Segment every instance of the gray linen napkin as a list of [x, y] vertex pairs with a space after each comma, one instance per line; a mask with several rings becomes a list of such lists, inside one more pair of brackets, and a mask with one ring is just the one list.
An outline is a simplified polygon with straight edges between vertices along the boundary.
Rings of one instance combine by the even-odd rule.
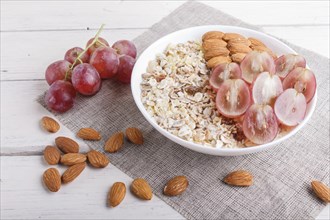
[[[101, 91], [93, 97], [85, 97], [79, 96], [73, 109], [64, 114], [57, 114], [57, 118], [66, 126], [74, 132], [83, 127], [92, 127], [100, 131], [104, 138], [99, 142], [87, 142], [90, 147], [102, 151], [107, 137], [116, 132], [131, 126], [141, 127], [145, 137], [145, 144], [141, 146], [136, 146], [127, 142], [120, 152], [113, 154], [106, 154], [111, 158], [111, 163], [133, 178], [140, 177], [147, 179], [156, 194], [185, 217], [189, 219], [307, 219], [316, 217], [324, 206], [313, 194], [310, 187], [311, 180], [317, 179], [329, 184], [329, 59], [299, 47], [289, 44], [294, 49], [305, 57], [311, 69], [316, 73], [318, 85], [318, 101], [316, 111], [307, 125], [293, 137], [281, 144], [268, 151], [249, 155], [233, 157], [219, 157], [206, 155], [191, 151], [172, 142], [153, 129], [143, 117], [135, 105], [128, 85], [119, 85], [111, 81], [104, 81]], [[143, 34], [134, 40], [140, 53], [156, 40], [169, 33], [181, 29], [198, 25], [220, 24], [240, 26], [260, 30], [259, 28], [245, 23], [222, 12], [196, 2], [189, 2], [184, 4]], [[237, 188], [226, 185], [221, 181], [226, 174], [237, 169], [243, 169], [251, 171], [255, 179], [254, 185], [247, 188]], [[167, 197], [161, 194], [166, 181], [176, 175], [184, 175], [188, 177], [190, 184], [186, 192], [178, 197]], [[43, 98], [38, 101], [44, 105]]]

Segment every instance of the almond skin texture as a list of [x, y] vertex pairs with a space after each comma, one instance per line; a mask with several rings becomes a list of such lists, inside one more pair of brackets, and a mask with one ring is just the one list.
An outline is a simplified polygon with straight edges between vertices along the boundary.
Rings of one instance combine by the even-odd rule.
[[204, 41], [202, 45], [203, 50], [206, 51], [220, 47], [226, 47], [227, 45], [228, 44], [224, 41], [220, 39], [210, 39], [205, 41]]
[[62, 181], [63, 183], [67, 183], [71, 182], [77, 177], [78, 177], [85, 168], [86, 167], [86, 163], [84, 162], [82, 163], [76, 164], [70, 167], [63, 173], [62, 177]]
[[51, 192], [55, 192], [59, 191], [59, 190], [61, 186], [61, 177], [59, 171], [55, 168], [50, 168], [46, 170], [43, 175], [43, 181], [46, 186]]
[[88, 152], [87, 155], [88, 160], [93, 167], [98, 168], [103, 168], [107, 166], [110, 162], [108, 158], [103, 154], [97, 151], [93, 150], [92, 150]]
[[76, 153], [70, 153], [63, 155], [61, 158], [61, 164], [68, 166], [71, 166], [76, 164], [85, 162], [87, 158], [86, 157], [84, 154]]
[[132, 184], [130, 188], [132, 193], [138, 197], [139, 198], [145, 200], [151, 200], [153, 195], [152, 190], [150, 186], [146, 180], [141, 178], [136, 178], [132, 183]]
[[266, 47], [266, 45], [259, 40], [255, 38], [249, 38], [247, 39], [251, 42], [251, 46], [259, 46]]
[[232, 61], [237, 63], [241, 63], [241, 61], [245, 58], [246, 54], [247, 53], [236, 53], [231, 55]]
[[142, 133], [139, 129], [134, 127], [131, 127], [126, 129], [126, 136], [128, 140], [134, 144], [141, 145], [145, 142], [144, 141]]
[[253, 176], [248, 172], [243, 170], [239, 170], [228, 174], [223, 180], [226, 184], [236, 186], [251, 186], [253, 183]]
[[105, 144], [104, 148], [105, 150], [106, 151], [112, 153], [116, 152], [122, 148], [124, 141], [124, 136], [123, 132], [119, 132], [117, 133], [116, 133], [109, 138]]
[[319, 181], [312, 181], [311, 184], [313, 190], [317, 197], [323, 201], [327, 203], [330, 203], [330, 188], [321, 182]]
[[239, 34], [235, 33], [225, 33], [223, 37], [223, 40], [228, 41], [236, 39], [245, 39], [245, 37]]
[[185, 191], [189, 184], [189, 183], [186, 177], [184, 176], [176, 176], [167, 182], [166, 186], [164, 188], [163, 193], [168, 196], [176, 196], [181, 194]]
[[241, 53], [248, 53], [252, 51], [252, 49], [248, 46], [244, 44], [236, 43], [228, 43], [227, 48], [229, 49], [230, 53], [230, 54]]
[[222, 39], [224, 35], [224, 33], [219, 31], [208, 31], [210, 32], [206, 32], [202, 37], [202, 41], [204, 41], [210, 39]]
[[230, 57], [228, 56], [216, 56], [218, 57], [214, 57], [209, 60], [208, 59], [207, 66], [207, 67], [212, 69], [213, 68], [218, 65], [222, 63], [230, 63], [232, 61]]
[[230, 52], [226, 47], [217, 47], [219, 48], [215, 48], [205, 51], [204, 53], [204, 57], [207, 61], [208, 60], [214, 57], [219, 56], [228, 56]]
[[55, 147], [51, 146], [47, 146], [44, 151], [44, 158], [46, 162], [50, 165], [55, 165], [59, 163], [61, 156], [60, 151]]
[[93, 141], [97, 141], [101, 139], [101, 136], [99, 132], [92, 128], [83, 128], [78, 131], [77, 136], [81, 138], [81, 139]]
[[263, 46], [251, 46], [252, 49], [260, 52], [264, 52], [264, 51], [269, 53], [275, 60], [277, 57], [271, 50], [271, 49], [268, 48]]
[[250, 40], [249, 40], [245, 38], [235, 38], [230, 40], [229, 39], [228, 44], [238, 44], [236, 43], [247, 45], [245, 46], [250, 46], [251, 44]]
[[120, 182], [117, 182], [113, 184], [108, 194], [108, 205], [111, 207], [115, 207], [119, 205], [122, 201], [124, 198], [126, 194], [126, 187], [124, 183]]
[[67, 137], [57, 137], [55, 140], [55, 142], [57, 146], [62, 152], [66, 154], [67, 153], [78, 153], [79, 151], [79, 147], [78, 143], [71, 139]]
[[41, 121], [42, 127], [49, 132], [54, 133], [56, 133], [60, 128], [60, 127], [59, 123], [52, 118], [46, 116], [41, 119]]

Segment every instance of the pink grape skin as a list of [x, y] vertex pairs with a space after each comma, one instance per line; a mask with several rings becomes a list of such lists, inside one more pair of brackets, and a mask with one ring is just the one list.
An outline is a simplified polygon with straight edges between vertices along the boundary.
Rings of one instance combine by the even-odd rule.
[[49, 65], [46, 70], [45, 74], [45, 78], [48, 84], [51, 85], [52, 85], [52, 83], [58, 80], [64, 80], [65, 78], [66, 72], [70, 69], [71, 63], [65, 60], [59, 60]]
[[57, 112], [58, 112], [62, 113], [67, 111], [73, 107], [75, 96], [76, 98], [76, 91], [70, 82], [63, 80], [56, 80], [50, 87], [46, 94], [45, 98], [45, 102], [48, 108]]
[[111, 48], [103, 47], [102, 47], [95, 50], [90, 59], [90, 64], [95, 67], [99, 74], [102, 79], [111, 78], [116, 75], [118, 69], [119, 63], [119, 59], [117, 54], [115, 50]]
[[241, 78], [241, 73], [240, 66], [236, 63], [233, 62], [233, 63], [226, 64], [228, 63], [222, 63], [218, 65], [211, 71], [211, 75], [209, 81], [211, 86], [215, 92], [219, 89], [220, 86], [225, 80], [230, 79], [237, 79]]
[[[74, 47], [70, 49], [65, 53], [65, 55], [64, 59], [68, 61], [73, 64], [78, 56], [84, 51], [82, 48], [78, 47]], [[84, 63], [88, 63], [89, 61], [89, 55], [86, 53], [84, 53], [80, 58], [80, 60]], [[76, 64], [76, 65], [80, 64], [80, 63], [79, 59]]]
[[119, 64], [118, 71], [116, 75], [116, 80], [117, 80], [123, 83], [128, 84], [131, 82], [131, 76], [134, 65], [136, 60], [130, 56], [126, 55], [123, 55], [119, 57]]
[[[104, 39], [100, 37], [98, 37], [98, 41], [102, 42], [101, 43], [97, 42], [95, 42], [93, 46], [91, 46], [87, 51], [87, 53], [90, 57], [92, 53], [97, 49], [103, 47], [109, 47], [109, 43]], [[86, 47], [90, 45], [94, 39], [95, 38], [92, 38], [87, 42]], [[103, 44], [105, 45], [102, 45]]]
[[137, 52], [137, 50], [133, 42], [126, 40], [120, 40], [116, 42], [111, 46], [117, 51], [117, 53], [120, 55], [126, 55], [130, 56], [134, 58], [136, 58]]
[[100, 90], [101, 86], [101, 80], [99, 74], [95, 68], [92, 65], [84, 63], [80, 64], [75, 67], [72, 73], [72, 83], [74, 88], [80, 93], [84, 95], [93, 95], [97, 93]]

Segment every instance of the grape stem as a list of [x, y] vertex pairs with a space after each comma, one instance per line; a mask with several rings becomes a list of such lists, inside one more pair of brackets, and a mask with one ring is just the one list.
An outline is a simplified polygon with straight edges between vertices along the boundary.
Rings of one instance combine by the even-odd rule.
[[90, 47], [91, 47], [97, 42], [102, 43], [98, 40], [99, 36], [103, 30], [103, 29], [105, 25], [106, 24], [102, 24], [95, 36], [92, 42], [88, 45], [87, 46], [78, 56], [68, 70], [65, 75], [65, 80], [67, 80], [69, 73], [70, 71], [71, 73], [74, 67], [77, 63], [78, 62], [82, 63], [81, 57], [85, 54]]

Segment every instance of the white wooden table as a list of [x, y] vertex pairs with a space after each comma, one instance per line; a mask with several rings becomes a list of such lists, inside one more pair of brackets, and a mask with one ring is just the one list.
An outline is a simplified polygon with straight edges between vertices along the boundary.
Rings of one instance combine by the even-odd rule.
[[[100, 170], [93, 170], [89, 168], [76, 180], [71, 184], [62, 187], [59, 193], [49, 193], [42, 187], [41, 176], [47, 166], [40, 155], [45, 146], [54, 142], [54, 138], [59, 135], [74, 136], [66, 127], [56, 134], [48, 134], [40, 128], [39, 121], [42, 116], [51, 114], [43, 108], [35, 101], [36, 97], [45, 91], [49, 87], [44, 79], [44, 71], [51, 62], [62, 58], [66, 50], [74, 46], [84, 46], [87, 40], [93, 36], [100, 24], [106, 23], [106, 30], [102, 33], [111, 43], [120, 39], [132, 39], [145, 31], [153, 24], [182, 4], [184, 1], [156, 2], [120, 1], [116, 2], [94, 1], [69, 2], [65, 1], [1, 1], [1, 218], [6, 219], [74, 219], [97, 219], [102, 218], [139, 219], [178, 219], [183, 217], [160, 199], [155, 198], [150, 202], [142, 202], [128, 193], [123, 203], [116, 208], [106, 208], [106, 195], [113, 182], [122, 181], [129, 184], [132, 179], [112, 165]], [[262, 26], [266, 32], [329, 57], [329, 1], [273, 2], [264, 1], [254, 2], [224, 1], [220, 2], [210, 1], [205, 3], [252, 24]], [[329, 205], [318, 217], [318, 219], [329, 219]], [[88, 151], [87, 147], [83, 145], [83, 150]]]

